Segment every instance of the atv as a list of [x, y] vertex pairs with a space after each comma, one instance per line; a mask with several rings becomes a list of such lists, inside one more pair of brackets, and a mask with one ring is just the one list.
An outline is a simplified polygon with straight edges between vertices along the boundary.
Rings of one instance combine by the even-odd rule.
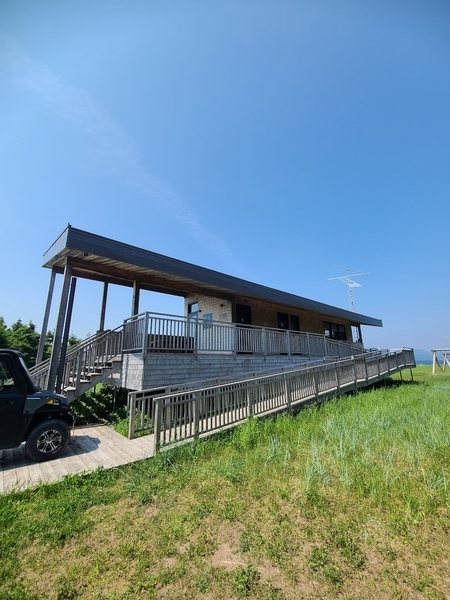
[[22, 355], [17, 351], [0, 349], [0, 450], [18, 447], [25, 441], [25, 454], [34, 461], [44, 461], [58, 457], [63, 453], [69, 443], [71, 430], [73, 430], [75, 420], [69, 409], [69, 406], [65, 397], [49, 391], [44, 391], [36, 388], [30, 377]]

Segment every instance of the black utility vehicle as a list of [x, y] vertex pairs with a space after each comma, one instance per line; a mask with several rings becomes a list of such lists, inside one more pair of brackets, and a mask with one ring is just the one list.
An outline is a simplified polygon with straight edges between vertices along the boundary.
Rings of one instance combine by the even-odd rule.
[[74, 423], [74, 416], [70, 413], [68, 403], [64, 397], [49, 391], [40, 390], [34, 386], [21, 354], [17, 351], [0, 349], [0, 450], [18, 447], [24, 441], [26, 454], [35, 461], [43, 461], [58, 457], [67, 447], [70, 437], [70, 431]]

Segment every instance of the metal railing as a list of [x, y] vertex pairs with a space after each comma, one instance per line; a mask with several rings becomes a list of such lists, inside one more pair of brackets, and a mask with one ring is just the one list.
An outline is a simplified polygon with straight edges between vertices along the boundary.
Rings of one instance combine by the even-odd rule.
[[415, 367], [414, 353], [412, 349], [404, 349], [386, 353], [371, 353], [323, 364], [270, 375], [255, 377], [246, 380], [179, 391], [164, 395], [155, 395], [155, 390], [131, 393], [129, 397], [130, 421], [129, 437], [133, 438], [138, 433], [154, 433], [155, 453], [162, 445], [170, 445], [209, 434], [234, 425], [253, 415], [258, 416], [286, 410], [304, 402], [321, 399], [370, 385], [404, 369]]
[[[58, 378], [60, 382], [60, 387], [63, 391], [70, 387], [76, 389], [80, 382], [86, 380], [92, 373], [97, 372], [102, 368], [109, 365], [114, 357], [120, 356], [122, 352], [123, 338], [122, 325], [114, 330], [106, 331], [95, 334], [82, 342], [74, 346], [67, 351], [63, 368], [61, 374]], [[38, 388], [45, 388], [47, 384], [48, 375], [50, 367], [50, 358], [34, 367], [30, 368], [29, 372], [33, 382]]]
[[140, 352], [144, 355], [154, 352], [188, 353], [251, 354], [267, 356], [276, 355], [302, 355], [306, 357], [329, 356], [342, 358], [365, 352], [361, 345], [327, 338], [323, 335], [257, 326], [244, 326], [232, 323], [205, 320], [201, 318], [177, 317], [146, 312], [124, 320], [124, 352]]
[[110, 367], [113, 358], [121, 355], [122, 351], [122, 327], [115, 330], [104, 332], [98, 335], [87, 344], [83, 344], [77, 353], [65, 358], [66, 359], [60, 384], [62, 391], [71, 387], [77, 389], [80, 383], [88, 380], [92, 374], [100, 372], [102, 368]]

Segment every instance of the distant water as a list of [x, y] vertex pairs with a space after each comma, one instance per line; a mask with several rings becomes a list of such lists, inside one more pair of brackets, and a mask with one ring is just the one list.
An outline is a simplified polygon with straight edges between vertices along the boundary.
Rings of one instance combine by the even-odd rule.
[[416, 364], [431, 365], [432, 365], [432, 356], [431, 352], [428, 352], [424, 350], [418, 349], [414, 349]]

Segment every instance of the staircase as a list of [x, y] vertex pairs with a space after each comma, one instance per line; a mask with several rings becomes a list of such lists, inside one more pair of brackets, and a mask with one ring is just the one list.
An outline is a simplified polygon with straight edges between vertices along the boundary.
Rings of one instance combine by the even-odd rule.
[[[114, 385], [121, 377], [123, 325], [113, 330], [100, 332], [71, 348], [67, 351], [63, 368], [59, 369], [56, 390], [63, 395], [71, 402], [99, 383]], [[50, 358], [29, 370], [31, 378], [36, 386], [43, 389], [47, 388], [47, 383], [50, 366]]]
[[71, 382], [68, 386], [63, 388], [62, 392], [66, 397], [69, 403], [75, 400], [83, 394], [100, 383], [115, 386], [121, 377], [121, 367], [122, 361], [121, 356], [113, 358], [111, 361], [95, 368], [95, 370], [84, 374], [84, 378], [77, 381]]

